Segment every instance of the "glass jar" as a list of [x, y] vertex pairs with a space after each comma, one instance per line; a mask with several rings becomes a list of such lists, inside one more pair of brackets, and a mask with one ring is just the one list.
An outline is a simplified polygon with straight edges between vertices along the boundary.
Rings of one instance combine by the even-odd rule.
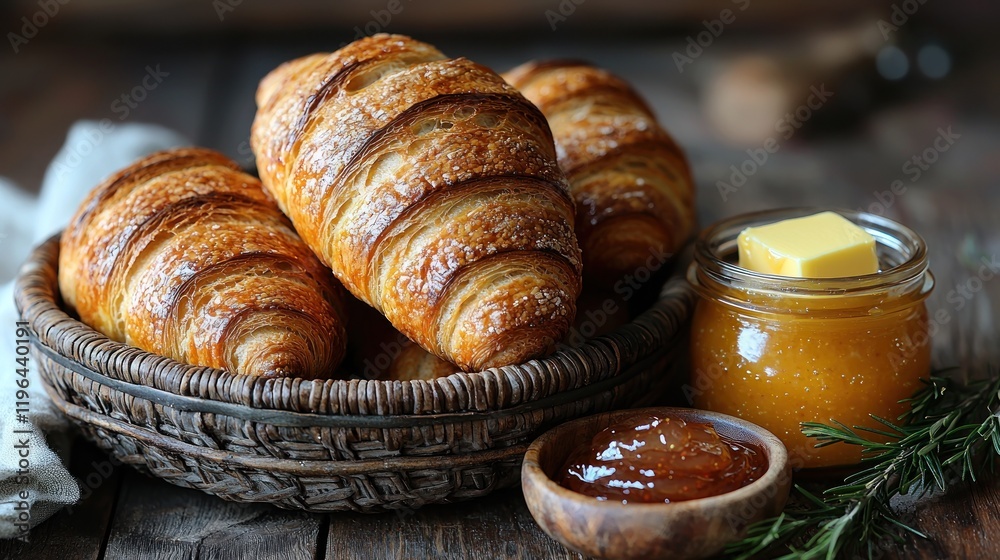
[[743, 229], [822, 212], [823, 208], [800, 208], [759, 212], [728, 219], [705, 230], [699, 237], [687, 278], [700, 296], [693, 318], [691, 341], [692, 377], [688, 393], [696, 407], [740, 417], [769, 429], [787, 445], [792, 466], [812, 468], [855, 464], [861, 460], [860, 447], [839, 444], [816, 449], [817, 441], [801, 434], [800, 423], [808, 421], [885, 428], [870, 417], [871, 413], [893, 421], [908, 408], [898, 401], [908, 398], [921, 386], [919, 379], [929, 374], [931, 349], [926, 299], [933, 287], [933, 277], [928, 269], [925, 243], [915, 232], [891, 220], [873, 214], [833, 209], [875, 237], [881, 271], [871, 275], [837, 278], [794, 278], [757, 273], [738, 266], [737, 236]]

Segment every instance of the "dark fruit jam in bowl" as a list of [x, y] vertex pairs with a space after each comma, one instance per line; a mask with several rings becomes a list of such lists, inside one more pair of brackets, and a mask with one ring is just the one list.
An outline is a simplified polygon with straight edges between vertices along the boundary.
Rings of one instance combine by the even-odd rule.
[[760, 478], [767, 470], [767, 460], [763, 449], [751, 443], [735, 440], [719, 434], [710, 423], [693, 422], [670, 416], [633, 418], [607, 428], [594, 436], [589, 447], [582, 447], [571, 454], [561, 472], [559, 484], [567, 489], [605, 501], [619, 501], [623, 503], [670, 503], [719, 495], [741, 488]]

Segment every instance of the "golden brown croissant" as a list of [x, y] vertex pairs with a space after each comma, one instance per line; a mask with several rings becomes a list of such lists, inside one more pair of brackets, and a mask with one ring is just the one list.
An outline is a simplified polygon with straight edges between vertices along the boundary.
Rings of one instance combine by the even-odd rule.
[[577, 205], [576, 232], [583, 251], [585, 276], [607, 286], [644, 267], [656, 270], [687, 241], [694, 227], [694, 188], [686, 158], [680, 148], [657, 122], [649, 107], [628, 84], [603, 70], [578, 61], [527, 62], [505, 74], [505, 79], [517, 88], [545, 114], [553, 132], [561, 167], [567, 176]]
[[464, 58], [448, 59], [433, 47], [402, 36], [377, 35], [354, 42], [334, 53], [312, 55], [282, 65], [263, 79], [257, 93], [258, 109], [251, 136], [261, 178], [305, 240], [353, 294], [382, 312], [396, 328], [431, 352], [468, 370], [520, 362], [548, 351], [568, 331], [581, 283], [580, 254], [573, 229], [574, 205], [558, 166], [549, 126], [539, 111], [493, 72]]
[[460, 371], [458, 367], [432, 354], [413, 342], [407, 341], [401, 346], [400, 352], [391, 363], [386, 373], [386, 380], [430, 380], [450, 375], [455, 372]]
[[235, 373], [268, 376], [329, 377], [344, 354], [345, 340], [339, 289], [329, 272], [307, 248], [258, 181], [220, 153], [194, 148], [159, 152], [138, 161], [114, 175], [93, 190], [72, 219], [60, 242], [59, 285], [65, 302], [75, 308], [81, 320], [115, 340], [191, 364], [223, 368]]
[[[411, 380], [418, 379], [429, 380], [449, 375], [459, 370], [456, 366], [428, 352], [419, 346], [405, 339], [400, 341], [398, 336], [390, 335], [383, 339], [387, 341], [380, 344], [382, 354], [366, 361], [366, 372], [373, 371], [382, 374], [378, 378], [392, 380]], [[575, 322], [568, 335], [562, 342], [572, 347], [578, 347], [591, 338], [609, 333], [629, 322], [629, 315], [626, 303], [621, 300], [621, 295], [610, 291], [589, 290], [585, 288], [576, 303], [577, 312]], [[379, 362], [389, 363], [384, 372], [375, 368]]]

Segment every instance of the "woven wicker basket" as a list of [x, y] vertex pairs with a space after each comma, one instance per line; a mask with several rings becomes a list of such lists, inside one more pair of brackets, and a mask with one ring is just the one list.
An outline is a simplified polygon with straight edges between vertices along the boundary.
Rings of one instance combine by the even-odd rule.
[[126, 464], [180, 486], [195, 488], [234, 501], [268, 502], [281, 507], [318, 511], [347, 510], [377, 512], [477, 497], [518, 482], [520, 463], [527, 444], [543, 430], [567, 420], [617, 407], [645, 405], [684, 369], [685, 325], [693, 305], [693, 295], [680, 274], [668, 280], [654, 305], [632, 322], [607, 335], [540, 360], [474, 373], [460, 373], [430, 381], [404, 381], [263, 379], [187, 365], [112, 341], [67, 314], [62, 308], [57, 285], [58, 236], [39, 246], [19, 273], [15, 298], [22, 317], [33, 328], [32, 355], [54, 402], [91, 440]]

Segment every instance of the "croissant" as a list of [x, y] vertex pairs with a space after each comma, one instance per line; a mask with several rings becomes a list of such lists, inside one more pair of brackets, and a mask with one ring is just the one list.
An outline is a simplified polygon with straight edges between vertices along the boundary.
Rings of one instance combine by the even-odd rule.
[[431, 380], [450, 375], [460, 370], [456, 366], [428, 352], [416, 344], [408, 341], [401, 346], [400, 352], [391, 363], [386, 373], [386, 380]]
[[[576, 303], [576, 318], [568, 336], [561, 342], [569, 346], [578, 347], [592, 337], [604, 335], [628, 323], [629, 317], [627, 306], [619, 294], [608, 291], [590, 290], [585, 288]], [[454, 365], [426, 351], [418, 345], [405, 341], [393, 345], [389, 336], [390, 343], [380, 345], [387, 357], [391, 356], [389, 349], [393, 355], [382, 377], [389, 380], [409, 380], [418, 379], [429, 380], [452, 374], [458, 370]], [[368, 360], [367, 366], [379, 361], [377, 357], [373, 360]]]
[[694, 189], [689, 167], [683, 152], [657, 121], [648, 106], [627, 83], [606, 71], [579, 61], [528, 62], [504, 74], [505, 79], [517, 88], [544, 113], [551, 127], [558, 152], [559, 164], [566, 175], [576, 202], [576, 232], [583, 251], [585, 278], [606, 287], [645, 266], [650, 273], [661, 267], [669, 257], [678, 251], [691, 234], [695, 224]]
[[258, 110], [250, 136], [261, 178], [304, 239], [354, 296], [382, 312], [399, 331], [432, 353], [469, 371], [514, 363], [548, 352], [565, 335], [574, 317], [576, 297], [581, 288], [581, 258], [573, 227], [574, 204], [557, 163], [551, 132], [541, 113], [495, 73], [464, 58], [449, 59], [431, 46], [403, 36], [380, 34], [357, 41], [331, 54], [317, 54], [286, 63], [265, 77], [257, 91]]
[[215, 151], [191, 148], [159, 152], [131, 164], [94, 189], [82, 204], [61, 237], [58, 280], [64, 301], [77, 312], [81, 320], [115, 340], [191, 364], [223, 368], [242, 375], [328, 377], [344, 355], [345, 336], [340, 289], [330, 273], [307, 248], [256, 179], [240, 171], [238, 165]]

